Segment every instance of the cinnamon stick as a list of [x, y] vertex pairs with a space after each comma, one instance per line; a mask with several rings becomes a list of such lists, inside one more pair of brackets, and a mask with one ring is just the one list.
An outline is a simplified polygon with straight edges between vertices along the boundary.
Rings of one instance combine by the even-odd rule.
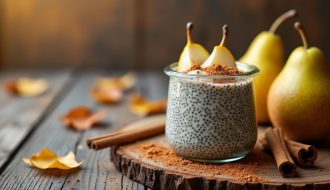
[[[305, 144], [298, 142], [285, 138], [285, 142], [289, 151], [291, 156], [294, 160], [299, 166], [307, 168], [308, 167], [313, 167], [318, 155], [316, 148], [314, 146]], [[265, 138], [262, 138], [258, 140], [264, 150], [270, 150], [269, 144]]]
[[287, 146], [285, 140], [282, 130], [279, 128], [268, 128], [265, 133], [266, 139], [272, 151], [276, 161], [278, 169], [283, 177], [295, 177], [297, 174], [296, 170], [296, 166], [291, 156]]
[[160, 115], [152, 116], [145, 118], [141, 119], [126, 125], [124, 129], [111, 133], [97, 137], [93, 138], [87, 140], [87, 144], [90, 149], [98, 150], [112, 146], [124, 144], [136, 141], [137, 140], [152, 136], [159, 134], [164, 133], [165, 127], [165, 122], [166, 118], [164, 114]]
[[294, 141], [287, 139], [286, 138], [286, 143], [292, 157], [293, 157], [297, 164], [298, 164], [303, 167], [311, 167], [314, 165], [314, 161], [317, 159], [317, 155], [318, 155], [315, 147], [311, 145], [308, 145], [304, 144]]

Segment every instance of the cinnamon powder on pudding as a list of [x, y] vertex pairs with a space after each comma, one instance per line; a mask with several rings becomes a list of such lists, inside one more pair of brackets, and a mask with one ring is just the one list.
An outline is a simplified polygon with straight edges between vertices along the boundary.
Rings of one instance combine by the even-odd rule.
[[267, 162], [271, 162], [267, 158], [257, 154], [256, 152], [253, 152], [244, 159], [240, 161], [232, 163], [220, 164], [213, 164], [196, 162], [189, 160], [183, 158], [175, 154], [175, 153], [171, 148], [167, 148], [159, 145], [148, 143], [140, 143], [136, 143], [136, 144], [132, 146], [133, 149], [140, 153], [145, 157], [153, 161], [162, 163], [166, 165], [170, 168], [173, 167], [180, 168], [184, 172], [193, 171], [194, 173], [207, 174], [215, 177], [219, 175], [225, 175], [230, 176], [234, 178], [238, 181], [245, 182], [268, 182], [265, 178], [257, 175], [256, 173], [262, 164], [270, 164]]
[[186, 72], [187, 73], [191, 71], [197, 70], [201, 70], [203, 69], [199, 66], [201, 65], [195, 64], [189, 68]]
[[215, 64], [217, 65], [213, 65], [209, 67], [203, 69], [203, 71], [207, 73], [207, 74], [211, 76], [214, 75], [230, 75], [243, 73], [238, 70], [238, 69], [226, 66], [221, 66], [223, 65]]
[[191, 71], [199, 70], [204, 72], [208, 75], [210, 76], [217, 75], [229, 75], [238, 74], [242, 73], [242, 72], [235, 68], [230, 67], [226, 66], [224, 66], [217, 64], [211, 66], [206, 68], [201, 68], [201, 66], [197, 64], [195, 64], [186, 71], [186, 73], [190, 72]]

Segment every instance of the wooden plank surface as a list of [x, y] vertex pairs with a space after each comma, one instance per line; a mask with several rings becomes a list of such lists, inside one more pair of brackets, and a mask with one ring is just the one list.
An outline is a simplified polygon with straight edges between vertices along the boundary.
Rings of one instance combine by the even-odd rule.
[[[127, 107], [129, 96], [125, 95], [125, 100], [122, 104], [111, 106], [102, 106], [94, 103], [90, 98], [89, 92], [91, 84], [96, 76], [100, 75], [100, 73], [92, 73], [88, 74], [83, 74], [77, 79], [77, 83], [70, 89], [67, 90], [67, 94], [58, 105], [40, 125], [21, 148], [0, 176], [0, 188], [3, 189], [145, 189], [145, 187], [130, 180], [117, 171], [109, 160], [109, 149], [97, 152], [93, 152], [87, 149], [85, 142], [86, 138], [104, 133], [113, 130], [114, 128], [131, 121], [138, 117], [129, 112]], [[32, 168], [22, 162], [22, 158], [27, 157], [39, 151], [47, 146], [62, 156], [71, 150], [75, 152], [78, 160], [86, 160], [79, 170], [64, 171], [56, 170], [40, 170]], [[95, 128], [86, 132], [77, 132], [67, 128], [61, 124], [58, 118], [71, 108], [80, 105], [85, 105], [90, 106], [96, 109], [107, 109], [109, 113], [106, 119], [107, 126]], [[148, 97], [157, 99], [166, 96], [167, 88], [167, 79], [163, 73], [142, 73], [139, 78], [139, 81], [134, 90], [136, 90]]]
[[[1, 73], [0, 84], [1, 84], [0, 97], [0, 170], [3, 170], [3, 168], [13, 152], [19, 147], [29, 133], [36, 127], [38, 122], [43, 119], [52, 108], [58, 98], [60, 98], [62, 90], [69, 84], [69, 72], [40, 72], [37, 71], [33, 72], [5, 72]], [[5, 91], [2, 85], [6, 80], [14, 79], [23, 76], [27, 76], [35, 78], [44, 78], [49, 82], [50, 88], [46, 93], [38, 97], [25, 98], [14, 96]]]
[[[116, 171], [112, 163], [109, 162], [109, 153], [108, 149], [106, 150], [95, 152], [87, 150], [85, 142], [87, 138], [101, 134], [110, 129], [92, 130], [83, 134], [82, 139], [79, 146], [83, 148], [77, 150], [78, 157], [83, 157], [90, 158], [85, 163], [86, 170], [69, 176], [64, 186], [64, 189], [69, 188], [93, 189], [93, 188], [100, 189], [144, 189], [144, 187], [128, 179], [120, 173]], [[163, 73], [142, 73], [134, 90], [138, 91], [148, 98], [157, 99], [163, 98], [167, 93], [167, 79]], [[129, 96], [126, 96], [124, 102], [119, 105], [109, 107], [109, 113], [108, 120], [112, 127], [117, 127], [134, 120], [139, 117], [128, 111]], [[103, 109], [108, 106], [102, 106]]]

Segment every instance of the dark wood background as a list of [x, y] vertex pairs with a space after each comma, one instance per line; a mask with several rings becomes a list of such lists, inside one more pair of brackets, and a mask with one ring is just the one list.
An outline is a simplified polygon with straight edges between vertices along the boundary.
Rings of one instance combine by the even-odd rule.
[[[161, 69], [166, 65], [177, 60], [186, 40], [185, 33], [185, 23], [192, 20], [195, 24], [194, 38], [207, 47], [210, 52], [212, 47], [219, 42], [221, 35], [221, 25], [228, 23], [230, 30], [230, 36], [228, 45], [237, 59], [242, 55], [255, 35], [261, 31], [267, 29], [275, 18], [288, 9], [295, 8], [300, 12], [300, 19], [307, 29], [312, 45], [320, 47], [330, 58], [330, 1], [326, 0], [242, 0], [220, 1], [184, 0], [180, 1], [174, 0], [99, 0], [95, 1], [81, 0], [31, 0], [27, 1], [17, 0], [1, 0], [1, 10], [0, 39], [1, 43], [0, 56], [2, 68], [11, 67], [34, 67], [38, 68], [69, 67], [102, 67], [110, 69]], [[287, 22], [277, 32], [283, 36], [287, 50], [287, 56], [296, 46], [301, 44], [300, 38], [292, 26], [292, 22]]]

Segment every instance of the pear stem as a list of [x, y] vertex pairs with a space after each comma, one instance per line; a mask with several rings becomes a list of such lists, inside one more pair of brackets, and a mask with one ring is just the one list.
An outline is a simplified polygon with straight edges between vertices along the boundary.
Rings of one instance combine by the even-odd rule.
[[220, 46], [224, 46], [225, 43], [228, 35], [229, 30], [227, 25], [225, 24], [222, 28], [223, 34], [222, 39], [220, 43]]
[[308, 40], [307, 35], [304, 28], [300, 22], [295, 22], [294, 26], [295, 28], [299, 33], [302, 39], [303, 43], [305, 49], [308, 49], [309, 45], [308, 44]]
[[192, 22], [188, 22], [186, 25], [187, 39], [187, 43], [189, 44], [193, 43], [192, 35], [192, 31], [194, 26]]
[[293, 9], [290, 10], [284, 13], [275, 20], [271, 26], [269, 30], [270, 32], [275, 33], [275, 32], [280, 25], [286, 20], [290, 18], [296, 17], [298, 14], [297, 10]]

